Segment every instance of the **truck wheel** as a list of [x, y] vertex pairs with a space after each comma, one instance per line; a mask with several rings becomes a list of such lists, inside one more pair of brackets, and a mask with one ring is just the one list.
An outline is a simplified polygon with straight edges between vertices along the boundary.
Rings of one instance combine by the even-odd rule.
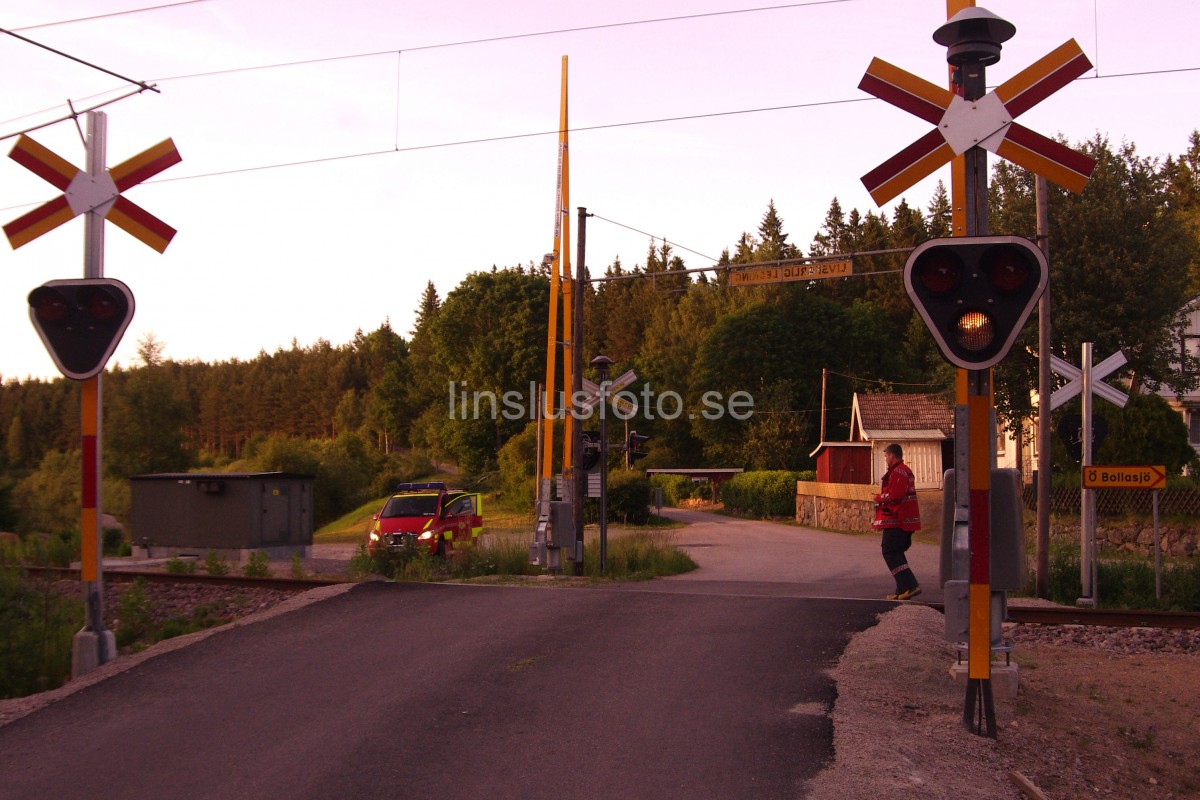
[[436, 555], [441, 558], [446, 558], [447, 554], [447, 544], [444, 536], [439, 538], [436, 550]]

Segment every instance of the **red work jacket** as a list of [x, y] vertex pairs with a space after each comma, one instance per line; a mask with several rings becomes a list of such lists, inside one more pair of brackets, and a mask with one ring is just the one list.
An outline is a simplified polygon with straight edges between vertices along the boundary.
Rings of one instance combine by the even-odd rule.
[[881, 492], [875, 496], [876, 509], [873, 527], [878, 529], [898, 527], [906, 531], [917, 531], [921, 526], [919, 508], [915, 487], [915, 477], [906, 464], [901, 462], [886, 472], [881, 483]]

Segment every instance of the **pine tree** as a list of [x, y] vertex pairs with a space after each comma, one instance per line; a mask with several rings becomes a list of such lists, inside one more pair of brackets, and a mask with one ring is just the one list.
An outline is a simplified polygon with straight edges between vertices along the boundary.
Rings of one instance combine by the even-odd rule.
[[427, 330], [429, 326], [436, 317], [442, 305], [433, 281], [428, 281], [418, 307], [415, 311], [416, 316], [412, 333], [414, 337], [420, 333]]

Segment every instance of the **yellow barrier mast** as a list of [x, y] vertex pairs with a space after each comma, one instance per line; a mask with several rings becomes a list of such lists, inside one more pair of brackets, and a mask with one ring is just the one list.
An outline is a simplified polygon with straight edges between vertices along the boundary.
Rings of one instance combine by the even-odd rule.
[[[573, 410], [574, 406], [571, 398], [574, 366], [571, 349], [575, 346], [574, 283], [572, 273], [570, 249], [569, 198], [569, 173], [567, 67], [567, 57], [563, 55], [562, 62], [559, 145], [561, 170], [558, 219], [562, 226], [561, 247], [556, 247], [561, 269], [561, 282], [563, 365], [563, 412]], [[572, 486], [574, 434], [575, 419], [571, 413], [564, 413], [563, 464], [564, 487]], [[567, 499], [578, 500], [568, 488]], [[579, 332], [580, 345], [582, 345], [582, 332]]]
[[[550, 288], [546, 358], [546, 378], [543, 389], [541, 413], [541, 440], [537, 490], [538, 520], [530, 561], [551, 569], [558, 569], [557, 559], [557, 551], [548, 554], [548, 537], [550, 521], [550, 505], [553, 494], [552, 484], [554, 453], [555, 394], [557, 390], [557, 366], [560, 325], [558, 316], [560, 297], [565, 309], [569, 309], [570, 298], [569, 235], [569, 221], [566, 216], [569, 200], [569, 178], [567, 92], [567, 57], [563, 55], [561, 71], [559, 143], [554, 219], [554, 239], [552, 252], [547, 255], [544, 263], [549, 268]], [[563, 342], [569, 339], [571, 313], [564, 313], [564, 325], [568, 333]], [[566, 276], [568, 291], [563, 292], [563, 276]], [[570, 359], [566, 359], [565, 373], [570, 370]], [[570, 444], [566, 448], [569, 457]]]

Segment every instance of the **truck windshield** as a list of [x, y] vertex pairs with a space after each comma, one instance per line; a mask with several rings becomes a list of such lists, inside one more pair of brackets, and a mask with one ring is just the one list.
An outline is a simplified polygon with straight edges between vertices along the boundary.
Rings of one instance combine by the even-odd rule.
[[385, 518], [424, 516], [434, 516], [437, 511], [438, 495], [397, 495], [389, 499], [380, 515]]

